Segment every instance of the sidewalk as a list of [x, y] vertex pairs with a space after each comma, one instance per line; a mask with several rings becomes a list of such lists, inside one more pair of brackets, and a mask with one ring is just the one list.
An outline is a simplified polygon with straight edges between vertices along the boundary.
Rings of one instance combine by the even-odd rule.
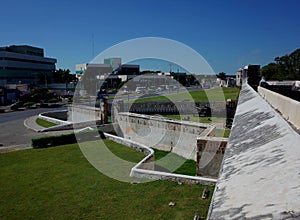
[[36, 118], [37, 120], [38, 116], [32, 116], [24, 120], [24, 126], [28, 129], [32, 130], [41, 134], [42, 132], [44, 136], [49, 136], [54, 135], [65, 134], [70, 133], [74, 131], [73, 129], [60, 130], [54, 131], [48, 131], [44, 132], [42, 131], [46, 128], [41, 126], [36, 123]]
[[23, 144], [21, 145], [15, 145], [11, 146], [3, 147], [0, 148], [0, 154], [3, 153], [5, 153], [15, 151], [29, 149], [33, 148], [32, 147], [32, 146], [27, 145], [29, 144]]
[[24, 126], [27, 128], [32, 130], [36, 132], [40, 132], [40, 131], [45, 128], [41, 126], [36, 123], [36, 118], [37, 120], [38, 116], [33, 116], [31, 117], [30, 117], [25, 120], [24, 121]]
[[[5, 138], [8, 140], [13, 140], [14, 138], [23, 139], [24, 139], [24, 142], [15, 144], [10, 144], [9, 141], [5, 143], [1, 142], [0, 143], [0, 153], [5, 153], [7, 152], [28, 149], [32, 148], [30, 139], [46, 136], [58, 135], [70, 133], [74, 130], [66, 130], [56, 131], [42, 132], [42, 130], [46, 128], [41, 126], [36, 123], [36, 119], [38, 118], [37, 114], [36, 116], [32, 116], [24, 120], [25, 121], [16, 122], [16, 124], [11, 127], [7, 128], [5, 131], [6, 135], [5, 135], [0, 138]], [[21, 131], [22, 135], [18, 137], [18, 135]]]

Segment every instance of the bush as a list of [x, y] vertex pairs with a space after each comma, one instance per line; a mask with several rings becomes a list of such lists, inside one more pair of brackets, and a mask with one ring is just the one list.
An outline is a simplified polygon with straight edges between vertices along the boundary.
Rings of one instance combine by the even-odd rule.
[[17, 102], [13, 104], [10, 106], [11, 111], [12, 110], [17, 110], [23, 106], [23, 102]]
[[105, 137], [102, 131], [86, 131], [88, 132], [83, 132], [75, 134], [75, 133], [66, 134], [57, 136], [47, 136], [39, 138], [36, 138], [32, 139], [32, 147], [35, 148], [45, 148], [54, 146], [58, 146], [67, 144], [71, 144], [79, 142], [90, 141], [99, 139], [99, 134], [101, 139], [105, 139]]
[[6, 111], [4, 109], [0, 109], [0, 113], [4, 113]]
[[53, 99], [49, 99], [48, 102], [50, 103], [54, 103], [59, 102], [59, 99], [55, 98], [51, 98]]
[[25, 102], [23, 105], [23, 107], [29, 107], [35, 104], [35, 102]]

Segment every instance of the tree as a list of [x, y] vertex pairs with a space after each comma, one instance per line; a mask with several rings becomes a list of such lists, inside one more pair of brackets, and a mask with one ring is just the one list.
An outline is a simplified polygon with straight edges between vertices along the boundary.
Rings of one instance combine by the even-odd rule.
[[295, 80], [300, 79], [300, 49], [298, 49], [289, 54], [290, 55], [285, 55], [281, 57], [275, 57], [274, 59], [275, 63], [270, 63], [267, 65], [261, 68], [261, 75], [265, 77], [268, 80]]
[[226, 73], [222, 72], [220, 72], [220, 73], [216, 75], [216, 76], [222, 80], [226, 80]]
[[47, 88], [36, 88], [32, 90], [31, 95], [31, 101], [38, 102], [40, 102], [42, 100], [46, 100], [49, 92]]
[[187, 80], [188, 78], [188, 83], [191, 85], [200, 85], [200, 84], [195, 75], [191, 74], [189, 76], [188, 74]]
[[72, 74], [70, 74], [70, 70], [68, 69], [58, 69], [60, 70], [56, 70], [53, 75], [54, 79], [54, 82], [57, 83], [68, 83], [72, 81], [73, 79]]
[[279, 69], [277, 64], [275, 63], [269, 63], [269, 64], [261, 68], [261, 74], [266, 80], [270, 80], [275, 78], [281, 78], [281, 76], [279, 77]]

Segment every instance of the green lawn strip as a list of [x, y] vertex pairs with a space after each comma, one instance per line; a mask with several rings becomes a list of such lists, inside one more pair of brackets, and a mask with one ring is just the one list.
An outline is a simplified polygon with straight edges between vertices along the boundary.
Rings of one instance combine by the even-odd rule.
[[220, 133], [223, 134], [224, 139], [225, 138], [229, 138], [230, 134], [231, 129], [230, 131], [230, 129], [225, 129]]
[[[202, 216], [206, 217], [212, 193], [208, 200], [201, 200], [201, 193], [206, 186], [185, 184], [179, 185], [175, 182], [163, 181], [158, 181], [134, 185], [109, 178], [95, 169], [84, 157], [77, 144], [71, 144], [58, 147], [39, 149], [32, 149], [0, 154], [0, 219], [192, 219], [196, 211]], [[129, 158], [129, 154], [137, 154], [129, 160], [139, 161], [145, 155], [135, 151], [129, 153], [117, 145], [107, 142], [109, 149], [122, 158]], [[167, 205], [172, 201], [177, 204], [173, 207]], [[208, 188], [213, 192], [213, 186]]]
[[41, 126], [46, 128], [51, 127], [58, 125], [58, 124], [53, 123], [45, 120], [43, 119], [37, 118], [36, 121], [37, 124]]
[[189, 118], [188, 122], [189, 121], [203, 123], [210, 123], [208, 124], [215, 123], [225, 123], [226, 119], [227, 118], [217, 117], [200, 117], [195, 114], [196, 115], [190, 114], [184, 114], [178, 115], [180, 114], [176, 114], [172, 115], [161, 115], [167, 118], [178, 120], [182, 120], [186, 118]]
[[123, 145], [113, 142], [109, 140], [103, 139], [105, 140], [102, 140], [106, 147], [114, 154], [118, 157], [124, 160], [137, 163], [143, 159], [146, 155], [133, 149], [128, 147], [124, 147]]
[[238, 99], [239, 94], [239, 90], [236, 88], [217, 87], [209, 90], [192, 91], [188, 93], [186, 92], [175, 94], [168, 94], [161, 96], [142, 98], [140, 98], [133, 101], [136, 103], [148, 102], [157, 101], [182, 101], [186, 100], [198, 102], [219, 101], [223, 101], [228, 99], [232, 99], [234, 100]]
[[[167, 169], [167, 170], [171, 170], [173, 164], [180, 164], [180, 167], [176, 169], [173, 173], [180, 174], [195, 176], [196, 174], [196, 162], [193, 160], [188, 160], [174, 153], [169, 153], [171, 152], [155, 149], [154, 148], [155, 154], [155, 158], [156, 164]], [[168, 155], [170, 159], [167, 161], [163, 161], [162, 158], [164, 158]]]
[[[191, 115], [163, 115], [164, 117], [177, 120], [181, 120], [184, 118], [189, 117], [189, 121], [197, 122], [202, 123], [206, 123], [210, 124], [217, 123], [225, 123], [226, 119], [225, 118], [213, 117], [208, 118], [206, 117], [199, 117]], [[228, 138], [230, 134], [230, 129], [217, 129], [216, 134], [217, 137], [221, 137]]]

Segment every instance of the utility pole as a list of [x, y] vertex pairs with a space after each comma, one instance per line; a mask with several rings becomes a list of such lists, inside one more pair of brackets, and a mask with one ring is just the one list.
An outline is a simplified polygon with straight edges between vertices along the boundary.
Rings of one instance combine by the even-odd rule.
[[94, 58], [94, 33], [92, 33], [92, 58]]
[[172, 65], [174, 64], [170, 63], [169, 62], [170, 70], [170, 74], [172, 71]]

